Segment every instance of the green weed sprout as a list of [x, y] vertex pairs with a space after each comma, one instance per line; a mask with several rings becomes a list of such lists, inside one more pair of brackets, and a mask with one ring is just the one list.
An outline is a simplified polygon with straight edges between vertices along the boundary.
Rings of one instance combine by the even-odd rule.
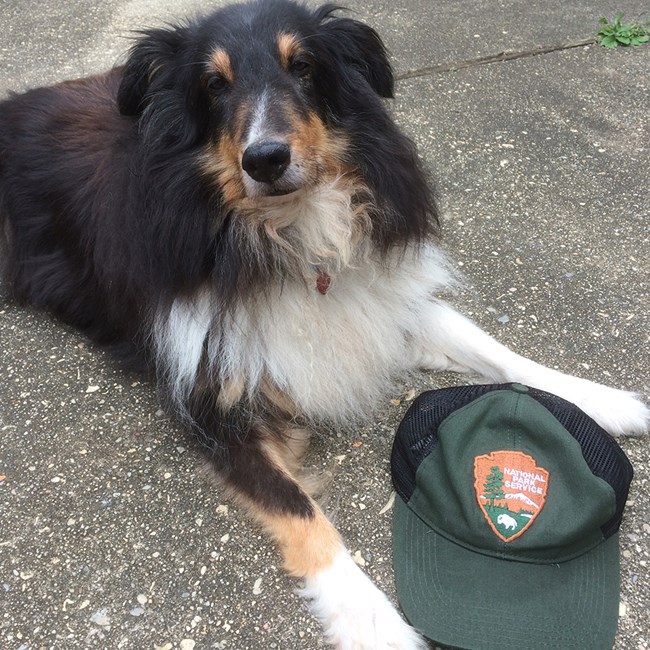
[[625, 46], [637, 46], [650, 40], [650, 31], [647, 26], [632, 22], [624, 23], [622, 21], [624, 14], [620, 12], [611, 23], [607, 18], [603, 17], [598, 22], [604, 26], [595, 33], [601, 46], [612, 49], [620, 45]]

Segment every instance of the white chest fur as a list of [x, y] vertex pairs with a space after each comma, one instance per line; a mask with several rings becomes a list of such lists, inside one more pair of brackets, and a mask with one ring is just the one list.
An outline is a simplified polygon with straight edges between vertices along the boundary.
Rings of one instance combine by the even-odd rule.
[[[340, 423], [365, 416], [400, 376], [412, 368], [413, 358], [409, 351], [409, 338], [418, 330], [422, 309], [440, 289], [448, 285], [451, 278], [443, 255], [433, 245], [400, 252], [382, 261], [360, 251], [358, 242], [369, 241], [360, 235], [368, 219], [353, 198], [358, 188], [340, 177], [310, 192], [299, 193], [297, 198], [275, 198], [249, 208], [243, 206], [237, 224], [251, 251], [256, 251], [261, 237], [293, 265], [294, 272], [271, 283], [259, 297], [242, 300], [228, 316], [222, 317], [220, 306], [208, 287], [188, 299], [176, 301], [169, 310], [156, 315], [153, 338], [159, 366], [179, 403], [183, 402], [192, 389], [201, 360], [209, 364], [216, 385], [237, 384], [244, 397], [254, 398], [263, 380], [268, 380], [285, 393], [306, 417]], [[317, 290], [318, 268], [326, 269], [333, 279], [325, 296]]]
[[340, 423], [366, 415], [400, 376], [412, 368], [413, 360], [409, 353], [409, 339], [419, 328], [422, 307], [450, 280], [444, 258], [436, 249], [427, 248], [417, 252], [409, 251], [398, 259], [380, 265], [365, 261], [359, 268], [346, 267], [334, 278], [326, 296], [316, 290], [316, 271], [311, 286], [298, 281], [272, 285], [262, 298], [238, 305], [233, 317], [219, 320], [219, 305], [213, 303], [209, 290], [204, 290], [189, 301], [175, 302], [169, 314], [157, 321], [156, 334], [159, 362], [166, 372], [177, 399], [183, 401], [193, 385], [206, 343], [211, 368], [220, 383], [233, 379], [244, 384], [246, 396], [253, 397], [263, 378], [270, 380], [290, 397], [307, 417]]

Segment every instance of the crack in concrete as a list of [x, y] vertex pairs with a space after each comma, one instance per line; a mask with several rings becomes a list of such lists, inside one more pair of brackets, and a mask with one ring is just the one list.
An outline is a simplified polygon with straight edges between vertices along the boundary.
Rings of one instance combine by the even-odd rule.
[[514, 60], [536, 56], [553, 52], [583, 47], [597, 43], [596, 38], [590, 38], [585, 40], [545, 46], [541, 46], [526, 50], [507, 50], [499, 53], [476, 58], [429, 66], [409, 71], [396, 75], [396, 80], [403, 80], [427, 76], [439, 73], [450, 72], [466, 68], [506, 61]]

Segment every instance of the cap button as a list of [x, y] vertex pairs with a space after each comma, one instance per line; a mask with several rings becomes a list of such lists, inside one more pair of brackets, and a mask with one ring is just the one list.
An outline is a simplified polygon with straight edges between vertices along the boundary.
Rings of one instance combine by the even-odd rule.
[[525, 394], [529, 392], [529, 388], [526, 386], [518, 383], [515, 383], [511, 384], [511, 389], [515, 392], [523, 394]]

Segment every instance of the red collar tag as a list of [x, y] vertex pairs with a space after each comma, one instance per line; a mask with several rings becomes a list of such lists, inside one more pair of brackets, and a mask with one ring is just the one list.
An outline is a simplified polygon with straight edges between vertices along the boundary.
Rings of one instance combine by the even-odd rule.
[[325, 295], [329, 289], [331, 282], [331, 277], [327, 272], [323, 271], [319, 271], [316, 282], [316, 288], [321, 295]]

